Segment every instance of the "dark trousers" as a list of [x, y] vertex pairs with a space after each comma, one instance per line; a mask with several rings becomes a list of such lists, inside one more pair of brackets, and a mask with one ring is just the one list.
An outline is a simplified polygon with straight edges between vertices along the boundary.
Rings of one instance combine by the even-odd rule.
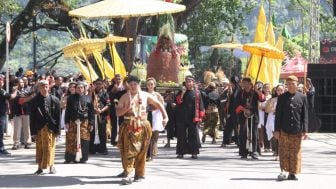
[[[84, 140], [81, 139], [81, 143], [82, 159], [81, 157], [80, 161], [87, 161], [88, 159], [89, 149], [90, 141]], [[65, 161], [70, 162], [74, 161], [75, 162], [76, 157], [76, 153], [72, 154], [73, 153], [67, 153], [66, 151], [65, 156]]]
[[197, 125], [191, 121], [187, 123], [186, 122], [182, 123], [177, 123], [177, 139], [176, 154], [180, 155], [189, 154], [199, 154], [199, 148], [201, 148], [199, 135]]
[[279, 141], [273, 137], [270, 142], [272, 147], [272, 151], [276, 154], [274, 155], [278, 155], [279, 149]]
[[4, 146], [3, 140], [4, 134], [4, 130], [6, 126], [6, 115], [0, 115], [0, 149], [1, 151]]
[[89, 142], [91, 141], [82, 140], [81, 138], [81, 146], [82, 156], [81, 161], [86, 161], [88, 160], [89, 148]]
[[230, 116], [227, 121], [226, 125], [223, 132], [223, 144], [230, 144], [232, 141], [232, 133], [234, 130], [235, 141], [237, 145], [238, 143], [238, 136], [239, 134], [236, 128], [238, 124], [237, 117], [235, 116]]
[[159, 137], [159, 131], [152, 131], [152, 134], [150, 142], [147, 153], [147, 158], [149, 158], [153, 159], [155, 155], [156, 157], [157, 155], [158, 149], [157, 145]]
[[[247, 156], [249, 153], [248, 149], [246, 144], [250, 142], [246, 140], [249, 135], [251, 135], [251, 118], [249, 118], [246, 122], [245, 120], [247, 119], [240, 120], [240, 129], [239, 138], [240, 142], [239, 149], [239, 155], [242, 156]], [[251, 153], [255, 155], [257, 154], [258, 146], [258, 127], [257, 122], [256, 124], [254, 120], [252, 123], [252, 151]], [[249, 128], [248, 131], [250, 133], [247, 133], [247, 128]]]
[[263, 130], [263, 134], [264, 138], [263, 136], [264, 144], [264, 148], [267, 149], [271, 149], [271, 143], [268, 139], [268, 136], [266, 132], [266, 127], [264, 126], [262, 126]]
[[95, 130], [94, 128], [90, 135], [90, 153], [105, 153], [107, 150], [106, 143], [107, 139], [106, 132], [106, 123], [107, 123], [106, 119], [102, 119], [98, 124], [98, 134], [100, 142], [100, 144], [94, 144], [95, 136]]

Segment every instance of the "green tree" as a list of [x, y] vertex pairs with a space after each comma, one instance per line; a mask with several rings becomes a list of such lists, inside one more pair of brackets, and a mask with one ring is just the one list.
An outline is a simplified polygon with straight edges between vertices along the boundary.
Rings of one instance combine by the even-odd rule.
[[[30, 0], [28, 1], [8, 0], [6, 1], [1, 1], [0, 6], [0, 30], [4, 31], [6, 21], [11, 20], [12, 31], [11, 33], [12, 39], [9, 46], [11, 51], [13, 50], [20, 38], [30, 33], [43, 30], [50, 31], [57, 31], [68, 32], [68, 28], [73, 32], [76, 37], [79, 37], [79, 30], [75, 26], [78, 22], [78, 20], [73, 18], [68, 15], [69, 10], [79, 7], [83, 2], [87, 3], [87, 0], [71, 0], [67, 1], [63, 0]], [[146, 24], [148, 20], [152, 20], [152, 18], [143, 18], [139, 19], [135, 18], [130, 20], [129, 29], [130, 33], [126, 35], [125, 28], [125, 19], [112, 19], [115, 24], [114, 31], [114, 35], [125, 35], [135, 38]], [[182, 4], [186, 5], [186, 11], [180, 14], [174, 16], [178, 25], [184, 23], [184, 21], [194, 10], [201, 2], [201, 0], [179, 0]], [[83, 21], [81, 24], [90, 35], [94, 37], [105, 37], [107, 31], [102, 29], [101, 22], [89, 21]], [[4, 32], [1, 32], [0, 37], [0, 70], [3, 66], [6, 58], [5, 53], [6, 42]], [[33, 27], [34, 12], [38, 12], [38, 17], [37, 27]], [[64, 35], [59, 34], [54, 37], [70, 39], [68, 34]], [[64, 43], [63, 43], [53, 49], [54, 52], [64, 47]], [[131, 51], [134, 58], [134, 43]], [[51, 32], [49, 35], [53, 35]], [[51, 43], [54, 40], [50, 40]]]
[[211, 61], [212, 69], [216, 69], [221, 62], [224, 62], [222, 57], [228, 55], [222, 53], [226, 51], [214, 51], [214, 54], [209, 56], [208, 55], [202, 56], [199, 50], [200, 46], [208, 46], [219, 43], [231, 41], [232, 36], [241, 35], [249, 35], [245, 22], [246, 17], [255, 7], [257, 1], [251, 0], [252, 1], [236, 0], [207, 0], [201, 2], [201, 3], [178, 29], [180, 32], [188, 35], [189, 39], [190, 58], [196, 65], [196, 69], [202, 69], [205, 65], [210, 65], [203, 63], [204, 57], [211, 57]]

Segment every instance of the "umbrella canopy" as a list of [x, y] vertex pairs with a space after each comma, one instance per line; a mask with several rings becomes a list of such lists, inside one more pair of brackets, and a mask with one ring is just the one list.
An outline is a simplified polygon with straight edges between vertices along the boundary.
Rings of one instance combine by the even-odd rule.
[[254, 55], [258, 55], [260, 56], [269, 58], [274, 59], [284, 59], [285, 55], [283, 51], [280, 50], [266, 42], [264, 43], [250, 43], [243, 45], [243, 50], [249, 52]]
[[286, 61], [286, 63], [281, 69], [280, 78], [286, 78], [290, 75], [295, 75], [295, 76], [303, 78], [305, 75], [306, 71], [306, 67], [308, 63], [308, 61], [303, 58], [303, 57], [299, 54], [297, 55], [291, 59]]
[[119, 36], [115, 36], [111, 34], [104, 38], [104, 40], [108, 43], [119, 43], [124, 42], [131, 41], [134, 39], [130, 38], [129, 37], [128, 41], [126, 37]]
[[87, 18], [126, 18], [146, 16], [154, 16], [164, 14], [171, 14], [184, 11], [187, 8], [183, 5], [182, 5], [155, 0], [105, 0], [87, 6], [70, 11], [69, 14], [70, 16]]
[[104, 39], [81, 39], [77, 41], [70, 44], [63, 48], [63, 50], [64, 56], [69, 58], [76, 57], [80, 57], [84, 55], [82, 54], [87, 55], [92, 54], [95, 52], [99, 52], [103, 51], [106, 47], [106, 43]]
[[213, 45], [210, 47], [215, 48], [219, 48], [234, 49], [240, 49], [244, 46], [242, 44], [234, 43], [225, 43], [221, 44]]

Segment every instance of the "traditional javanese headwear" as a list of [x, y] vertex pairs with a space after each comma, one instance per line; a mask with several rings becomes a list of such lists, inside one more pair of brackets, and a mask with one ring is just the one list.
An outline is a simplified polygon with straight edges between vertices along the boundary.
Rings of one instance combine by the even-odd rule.
[[38, 86], [50, 85], [48, 84], [50, 83], [46, 80], [41, 80], [38, 82]]
[[195, 78], [191, 75], [189, 75], [185, 77], [185, 81], [188, 79], [195, 80]]
[[136, 76], [130, 75], [127, 79], [127, 83], [133, 82], [140, 83], [140, 81], [138, 77]]
[[298, 78], [296, 76], [292, 75], [291, 75], [287, 77], [286, 81], [298, 81]]
[[85, 83], [80, 81], [81, 82], [77, 82], [77, 86], [81, 86], [85, 87]]

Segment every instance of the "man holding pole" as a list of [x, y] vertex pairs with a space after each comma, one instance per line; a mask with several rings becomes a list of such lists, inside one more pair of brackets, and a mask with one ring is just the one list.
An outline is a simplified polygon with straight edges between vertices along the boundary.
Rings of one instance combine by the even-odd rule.
[[240, 126], [239, 139], [240, 143], [239, 150], [239, 154], [241, 158], [245, 158], [249, 155], [254, 159], [258, 159], [257, 150], [258, 130], [257, 126], [259, 121], [258, 106], [259, 94], [253, 89], [253, 85], [250, 78], [244, 78], [242, 81], [242, 86], [243, 90], [238, 93], [237, 103], [237, 107], [235, 110], [237, 114]]

